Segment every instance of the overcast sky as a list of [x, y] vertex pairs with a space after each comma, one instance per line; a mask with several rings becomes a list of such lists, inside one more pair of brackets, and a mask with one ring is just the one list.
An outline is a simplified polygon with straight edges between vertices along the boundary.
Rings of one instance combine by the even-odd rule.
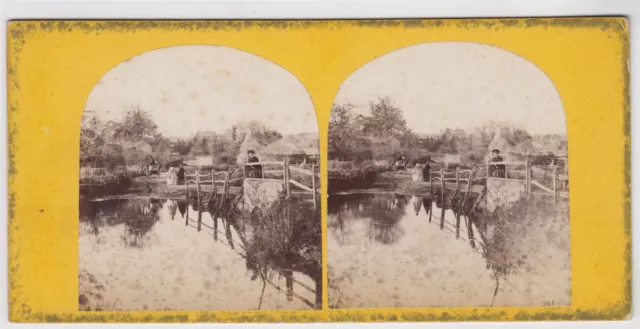
[[341, 87], [335, 101], [338, 105], [351, 101], [361, 112], [367, 110], [369, 101], [387, 96], [403, 110], [408, 127], [418, 133], [436, 133], [445, 128], [472, 128], [489, 120], [507, 121], [525, 128], [529, 133], [536, 134], [552, 133], [566, 135], [566, 121], [561, 99], [550, 79], [531, 62], [510, 52], [495, 47], [473, 43], [451, 42], [439, 42], [414, 45], [382, 56], [366, 64], [350, 75]]
[[105, 120], [120, 119], [125, 109], [136, 104], [150, 113], [162, 134], [171, 137], [186, 137], [199, 130], [224, 131], [239, 120], [258, 120], [285, 134], [318, 131], [317, 120], [311, 99], [304, 87], [295, 76], [279, 66], [258, 56], [226, 47], [212, 46], [179, 46], [150, 51], [132, 58], [116, 66], [102, 77], [89, 96], [85, 108], [92, 111]]

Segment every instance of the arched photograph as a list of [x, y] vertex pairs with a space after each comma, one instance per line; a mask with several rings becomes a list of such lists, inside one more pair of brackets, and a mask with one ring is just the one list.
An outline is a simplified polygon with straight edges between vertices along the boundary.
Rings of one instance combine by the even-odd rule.
[[379, 56], [353, 72], [343, 83], [334, 101], [329, 123], [328, 144], [328, 208], [327, 235], [329, 308], [487, 307], [494, 306], [566, 306], [571, 304], [571, 265], [568, 187], [568, 145], [566, 120], [561, 97], [550, 78], [533, 63], [515, 53], [489, 45], [460, 42], [435, 42], [414, 45]]
[[302, 83], [291, 73], [273, 62], [250, 53], [226, 47], [193, 45], [164, 48], [143, 53], [119, 63], [98, 80], [86, 102], [80, 129], [80, 221], [79, 225], [78, 302], [80, 311], [241, 310], [297, 310], [320, 309], [322, 302], [322, 247], [319, 186], [319, 136], [315, 111], [310, 97]]

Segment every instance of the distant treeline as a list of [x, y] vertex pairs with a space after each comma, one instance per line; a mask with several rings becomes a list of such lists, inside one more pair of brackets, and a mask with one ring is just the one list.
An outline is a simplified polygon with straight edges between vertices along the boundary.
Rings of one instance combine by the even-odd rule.
[[[376, 101], [369, 103], [369, 113], [365, 115], [354, 113], [352, 104], [334, 104], [331, 113], [329, 127], [329, 158], [342, 160], [387, 159], [392, 157], [396, 153], [401, 153], [410, 160], [422, 157], [426, 154], [431, 153], [460, 154], [462, 163], [469, 165], [479, 164], [483, 162], [487, 153], [487, 149], [494, 137], [496, 130], [499, 129], [503, 138], [513, 146], [531, 139], [538, 140], [555, 141], [557, 145], [566, 145], [566, 138], [557, 135], [535, 136], [530, 135], [526, 130], [509, 123], [496, 121], [488, 122], [471, 130], [445, 128], [436, 134], [424, 135], [415, 133], [407, 127], [402, 110], [398, 107], [388, 98], [381, 98]], [[398, 141], [394, 146], [393, 139]], [[390, 137], [394, 138], [386, 141]]]
[[[214, 165], [235, 163], [238, 156], [239, 148], [248, 132], [252, 133], [256, 140], [264, 146], [283, 137], [278, 131], [269, 128], [257, 121], [239, 122], [223, 133], [205, 132], [197, 132], [191, 138], [175, 139], [169, 139], [158, 132], [157, 127], [149, 113], [135, 105], [124, 112], [123, 119], [104, 122], [97, 116], [88, 116], [84, 118], [81, 126], [80, 143], [80, 166], [92, 167], [117, 168], [118, 166], [144, 163], [149, 154], [159, 161], [167, 162], [188, 156], [204, 156], [213, 155]], [[148, 143], [152, 149], [151, 154], [125, 147], [125, 145], [142, 141]]]

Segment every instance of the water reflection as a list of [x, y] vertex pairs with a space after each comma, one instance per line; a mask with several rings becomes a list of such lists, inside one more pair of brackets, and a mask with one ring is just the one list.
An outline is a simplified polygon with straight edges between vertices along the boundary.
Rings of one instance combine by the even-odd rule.
[[550, 209], [546, 204], [529, 205], [525, 216], [510, 215], [491, 219], [464, 216], [451, 209], [444, 209], [439, 201], [417, 196], [406, 197], [397, 195], [363, 194], [359, 195], [330, 196], [328, 204], [329, 294], [330, 308], [364, 307], [500, 306], [519, 306], [540, 305], [552, 299], [556, 305], [568, 305], [570, 301], [570, 265], [568, 212], [564, 209], [544, 211]]
[[214, 219], [210, 212], [199, 211], [183, 200], [130, 199], [95, 202], [85, 202], [80, 205], [79, 274], [81, 301], [91, 300], [90, 306], [80, 304], [87, 310], [163, 310], [306, 309], [320, 307], [322, 293], [320, 269], [298, 259], [276, 255], [269, 255], [272, 259], [260, 259], [254, 251], [267, 249], [260, 246], [250, 220], [238, 220]]

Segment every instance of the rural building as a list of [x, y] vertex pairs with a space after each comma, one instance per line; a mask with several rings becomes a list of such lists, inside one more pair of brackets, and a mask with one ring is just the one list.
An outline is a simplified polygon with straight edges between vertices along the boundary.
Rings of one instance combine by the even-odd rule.
[[290, 142], [289, 142], [284, 139], [280, 139], [266, 146], [260, 150], [260, 154], [267, 160], [274, 161], [281, 161], [283, 158], [288, 157], [292, 163], [300, 163], [304, 162], [306, 155], [303, 149]]
[[514, 153], [518, 153], [524, 155], [532, 155], [539, 154], [542, 150], [541, 146], [539, 143], [535, 142], [531, 139], [528, 139], [528, 140], [514, 146]]
[[514, 146], [513, 153], [529, 156], [530, 155], [547, 155], [552, 154], [557, 157], [566, 157], [568, 154], [566, 146], [562, 142], [559, 138], [542, 138], [544, 139], [536, 140], [530, 139]]
[[305, 162], [310, 163], [318, 163], [319, 155], [319, 148], [317, 147], [312, 147], [310, 148], [303, 148], [306, 157]]

